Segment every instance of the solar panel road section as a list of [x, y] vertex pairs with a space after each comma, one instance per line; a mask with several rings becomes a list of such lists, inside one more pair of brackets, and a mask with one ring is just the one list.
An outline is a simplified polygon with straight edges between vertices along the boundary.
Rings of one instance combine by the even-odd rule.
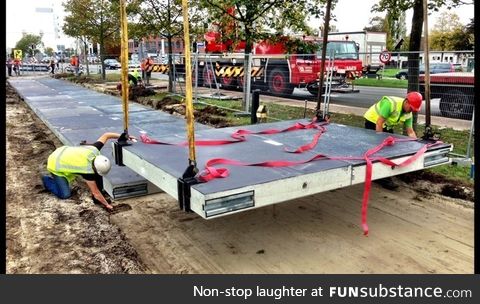
[[[362, 158], [365, 152], [379, 144], [391, 134], [377, 134], [373, 131], [331, 123], [314, 148], [304, 153], [287, 153], [284, 149], [293, 150], [312, 141], [313, 136], [317, 130], [313, 129], [299, 130], [269, 135], [248, 135], [246, 141], [240, 143], [212, 146], [196, 146], [198, 169], [202, 170], [209, 159], [225, 158], [246, 163], [257, 163], [269, 161], [305, 161], [318, 154], [344, 158], [340, 160], [323, 159], [287, 167], [273, 167], [222, 165], [215, 166], [229, 169], [229, 176], [191, 186], [190, 208], [204, 218], [209, 218], [281, 202], [309, 195], [365, 182], [366, 161]], [[188, 148], [184, 146], [137, 143], [122, 150], [125, 164], [169, 194], [178, 199], [177, 179], [181, 177], [187, 166]], [[377, 179], [422, 169], [450, 161], [447, 154], [451, 149], [451, 145], [441, 144], [430, 149], [410, 165], [393, 169], [378, 162], [373, 163], [373, 179]], [[375, 155], [394, 160], [398, 163], [410, 157], [426, 144], [418, 141], [407, 141], [386, 147]], [[195, 140], [206, 140], [231, 139], [231, 135], [240, 128], [229, 128], [201, 130], [195, 133]], [[298, 122], [307, 124], [307, 120], [296, 120], [241, 127], [254, 132], [270, 129], [284, 129]], [[148, 133], [148, 136], [162, 142], [179, 143], [186, 141], [186, 136], [157, 136]], [[395, 138], [408, 138], [396, 134]]]

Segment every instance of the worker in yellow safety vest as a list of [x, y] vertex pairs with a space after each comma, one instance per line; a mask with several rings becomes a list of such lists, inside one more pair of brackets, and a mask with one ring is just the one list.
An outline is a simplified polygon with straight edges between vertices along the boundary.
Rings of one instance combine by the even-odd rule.
[[142, 78], [140, 74], [137, 69], [133, 69], [135, 70], [129, 72], [128, 75], [129, 85], [132, 86], [137, 86], [142, 80]]
[[[399, 124], [404, 124], [408, 137], [417, 138], [416, 134], [413, 128], [413, 119], [412, 112], [418, 112], [421, 108], [423, 96], [418, 92], [409, 92], [405, 98], [390, 96], [384, 96], [376, 103], [369, 108], [364, 115], [365, 121], [365, 128], [375, 130], [378, 132], [386, 132], [393, 133], [393, 127]], [[391, 190], [397, 189], [398, 185], [389, 177], [375, 181], [384, 188]]]
[[[77, 176], [82, 176], [91, 192], [94, 204], [101, 204], [110, 211], [113, 210], [113, 206], [109, 204], [102, 193], [103, 187], [103, 177], [111, 170], [111, 162], [108, 158], [100, 154], [100, 151], [109, 139], [117, 139], [121, 134], [108, 132], [98, 138], [96, 142], [90, 145], [72, 146], [63, 146], [56, 149], [48, 158], [47, 165], [47, 169], [51, 175], [43, 175], [42, 180], [43, 184], [46, 189], [62, 199], [70, 198], [71, 194], [70, 186]], [[129, 140], [135, 140], [135, 137], [129, 136]]]
[[376, 103], [369, 108], [364, 115], [365, 121], [365, 128], [375, 130], [378, 132], [386, 132], [393, 133], [393, 127], [399, 124], [405, 124], [407, 135], [413, 138], [417, 137], [413, 127], [413, 119], [412, 112], [418, 112], [421, 108], [423, 96], [418, 92], [409, 92], [405, 98], [390, 96], [384, 96]]

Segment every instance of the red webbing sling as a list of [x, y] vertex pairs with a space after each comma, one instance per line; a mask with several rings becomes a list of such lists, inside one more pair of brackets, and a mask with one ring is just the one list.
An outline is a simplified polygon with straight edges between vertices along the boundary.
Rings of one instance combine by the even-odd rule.
[[[246, 141], [246, 135], [268, 135], [282, 133], [299, 130], [312, 129], [320, 130], [314, 136], [313, 141], [292, 151], [286, 150], [287, 152], [294, 153], [301, 153], [315, 147], [320, 137], [326, 130], [324, 126], [328, 124], [327, 122], [317, 123], [315, 118], [308, 124], [297, 123], [287, 128], [279, 130], [275, 129], [271, 129], [255, 132], [253, 131], [240, 129], [234, 132], [231, 136], [234, 139], [226, 139], [218, 140], [214, 139], [198, 140], [194, 141], [196, 146], [212, 146], [230, 144]], [[145, 134], [140, 135], [141, 141], [146, 144], [172, 145], [177, 146], [187, 146], [188, 142], [183, 142], [175, 144], [156, 140], [149, 137]]]

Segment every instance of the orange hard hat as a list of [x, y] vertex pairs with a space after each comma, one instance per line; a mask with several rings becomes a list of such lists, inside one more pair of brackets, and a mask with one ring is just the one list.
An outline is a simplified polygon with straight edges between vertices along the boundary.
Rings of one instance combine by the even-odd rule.
[[413, 112], [417, 112], [420, 110], [422, 103], [423, 98], [421, 94], [419, 92], [413, 91], [411, 92], [409, 92], [406, 97], [407, 101], [412, 109]]

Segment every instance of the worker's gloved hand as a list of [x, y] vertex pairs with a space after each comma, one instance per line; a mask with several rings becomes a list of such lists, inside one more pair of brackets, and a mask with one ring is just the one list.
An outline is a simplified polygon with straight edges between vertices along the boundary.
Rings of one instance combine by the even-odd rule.
[[108, 204], [109, 205], [105, 205], [100, 201], [93, 196], [92, 197], [93, 203], [100, 206], [104, 207], [106, 210], [110, 212], [113, 211], [114, 207], [112, 206], [111, 201], [110, 203], [107, 197], [105, 197], [105, 198]]

